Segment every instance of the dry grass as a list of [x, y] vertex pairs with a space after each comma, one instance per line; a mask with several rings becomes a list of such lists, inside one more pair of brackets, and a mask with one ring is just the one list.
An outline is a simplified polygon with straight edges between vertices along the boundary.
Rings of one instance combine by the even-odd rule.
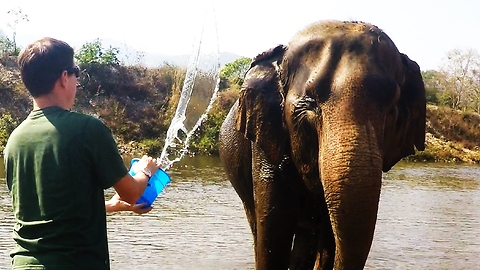
[[480, 145], [480, 115], [473, 112], [465, 112], [459, 111], [446, 107], [440, 107], [429, 105], [427, 108], [427, 132], [445, 141], [451, 141], [460, 145], [465, 148], [472, 150], [478, 150], [478, 146]]
[[215, 100], [216, 104], [220, 110], [223, 110], [228, 113], [228, 112], [232, 106], [238, 98], [239, 97], [240, 89], [239, 87], [233, 87], [228, 89], [227, 89], [219, 93], [216, 102]]

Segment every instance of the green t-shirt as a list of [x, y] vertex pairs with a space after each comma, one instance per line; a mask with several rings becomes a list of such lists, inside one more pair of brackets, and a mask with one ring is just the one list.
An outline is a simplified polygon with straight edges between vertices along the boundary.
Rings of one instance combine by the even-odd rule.
[[5, 163], [7, 184], [11, 194], [16, 222], [13, 233], [16, 244], [11, 254], [14, 269], [30, 269], [35, 266], [43, 266], [48, 269], [109, 269], [105, 203], [103, 190], [112, 186], [128, 172], [123, 162], [110, 130], [97, 118], [65, 110], [58, 107], [51, 107], [40, 110], [35, 110], [12, 132], [5, 149]]

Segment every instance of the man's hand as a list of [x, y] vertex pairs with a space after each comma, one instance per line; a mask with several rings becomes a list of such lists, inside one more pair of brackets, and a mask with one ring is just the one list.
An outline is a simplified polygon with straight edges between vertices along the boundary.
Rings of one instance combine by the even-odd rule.
[[155, 174], [158, 169], [160, 168], [161, 164], [157, 164], [157, 159], [144, 155], [144, 156], [135, 163], [134, 163], [132, 167], [134, 174], [136, 174], [141, 171], [146, 175], [150, 177]]
[[117, 193], [110, 199], [111, 200], [105, 201], [105, 207], [107, 212], [129, 211], [131, 211], [138, 214], [142, 214], [150, 212], [152, 210], [152, 206], [144, 209], [141, 208], [145, 205], [143, 204], [135, 204], [133, 205], [127, 202], [123, 201]]

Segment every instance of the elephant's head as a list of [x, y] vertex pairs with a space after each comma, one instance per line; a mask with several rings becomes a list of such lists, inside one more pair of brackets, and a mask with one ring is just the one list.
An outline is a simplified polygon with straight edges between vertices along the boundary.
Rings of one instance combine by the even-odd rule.
[[[423, 151], [425, 138], [425, 90], [418, 65], [403, 54], [399, 53], [395, 45], [385, 33], [373, 25], [360, 22], [329, 21], [313, 24], [297, 34], [287, 46], [280, 46], [257, 57], [245, 78], [240, 100], [237, 129], [262, 149], [271, 163], [280, 165], [286, 157], [292, 160], [307, 186], [314, 190], [324, 193], [336, 240], [336, 258], [357, 258], [364, 263], [373, 237], [380, 191], [382, 170], [387, 171], [402, 158], [414, 153], [414, 147]], [[352, 243], [366, 243], [362, 247], [348, 248]], [[352, 264], [359, 263], [352, 259]]]
[[[319, 141], [325, 122], [321, 123], [327, 112], [335, 117], [363, 118], [367, 121], [377, 119], [378, 125], [374, 127], [382, 160], [382, 171], [387, 171], [401, 159], [414, 153], [414, 147], [424, 151], [426, 106], [425, 92], [419, 66], [406, 55], [398, 52], [394, 44], [385, 33], [374, 26], [357, 22], [331, 22], [325, 25], [314, 24], [294, 37], [289, 46], [280, 45], [257, 56], [252, 63], [246, 76], [240, 99], [241, 112], [237, 121], [237, 127], [246, 137], [259, 145], [274, 164], [279, 164], [289, 148], [288, 139], [292, 145], [293, 155], [298, 154], [307, 157], [305, 161], [298, 157], [298, 164], [312, 165], [312, 159], [318, 151], [309, 151], [319, 145]], [[341, 38], [330, 35], [344, 27], [350, 27], [352, 34]], [[329, 112], [336, 107], [343, 110], [337, 114]], [[337, 127], [345, 123], [338, 119]]]

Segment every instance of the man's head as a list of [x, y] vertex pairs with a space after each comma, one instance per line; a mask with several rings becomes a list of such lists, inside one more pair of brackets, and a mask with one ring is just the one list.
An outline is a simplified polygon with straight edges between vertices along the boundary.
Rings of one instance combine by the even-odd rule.
[[44, 38], [34, 42], [23, 49], [18, 58], [18, 64], [20, 68], [21, 76], [23, 82], [30, 93], [35, 98], [51, 93], [57, 80], [64, 74], [78, 76], [79, 69], [74, 64], [74, 51], [72, 47], [63, 41], [51, 38]]

